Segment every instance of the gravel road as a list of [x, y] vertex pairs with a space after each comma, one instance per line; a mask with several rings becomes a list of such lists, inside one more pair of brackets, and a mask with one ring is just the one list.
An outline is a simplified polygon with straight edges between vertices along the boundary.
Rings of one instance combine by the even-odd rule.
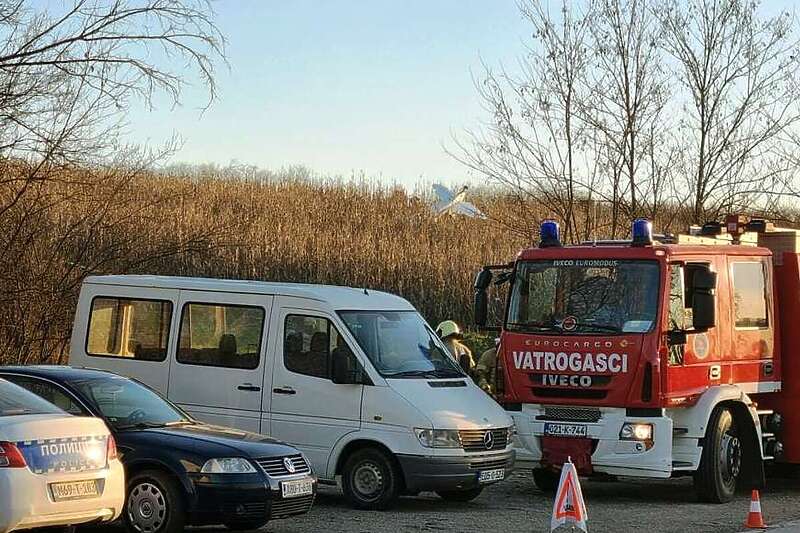
[[[285, 533], [328, 531], [400, 533], [429, 531], [488, 532], [547, 532], [553, 499], [536, 489], [529, 473], [516, 471], [507, 481], [488, 487], [479, 498], [468, 504], [446, 503], [430, 493], [413, 498], [403, 498], [394, 510], [383, 512], [365, 512], [351, 510], [337, 489], [323, 487], [311, 513], [303, 517], [277, 521], [266, 526], [262, 531]], [[626, 479], [614, 482], [584, 481], [582, 486], [589, 516], [589, 531], [596, 532], [646, 531], [650, 533], [671, 532], [742, 532], [745, 517], [749, 508], [749, 495], [742, 495], [732, 502], [724, 505], [700, 504], [696, 502], [690, 478], [662, 481], [644, 481]], [[762, 494], [762, 507], [767, 524], [776, 525], [800, 519], [800, 479], [791, 480], [771, 478]], [[203, 533], [222, 529], [202, 528]]]

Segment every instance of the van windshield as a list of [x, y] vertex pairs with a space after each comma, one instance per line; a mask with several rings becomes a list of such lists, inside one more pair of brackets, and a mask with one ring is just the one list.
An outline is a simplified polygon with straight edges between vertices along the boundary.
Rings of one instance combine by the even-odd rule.
[[389, 378], [439, 378], [464, 377], [463, 372], [453, 360], [434, 332], [430, 329], [418, 313], [411, 311], [339, 311], [340, 316], [378, 372], [383, 376]]

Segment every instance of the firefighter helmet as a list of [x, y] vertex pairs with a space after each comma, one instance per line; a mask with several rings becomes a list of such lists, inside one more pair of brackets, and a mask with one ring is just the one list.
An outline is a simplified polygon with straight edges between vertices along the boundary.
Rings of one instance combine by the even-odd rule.
[[453, 335], [457, 336], [461, 336], [461, 330], [456, 322], [451, 320], [447, 320], [442, 322], [437, 326], [436, 331], [437, 335], [441, 338], [444, 339]]

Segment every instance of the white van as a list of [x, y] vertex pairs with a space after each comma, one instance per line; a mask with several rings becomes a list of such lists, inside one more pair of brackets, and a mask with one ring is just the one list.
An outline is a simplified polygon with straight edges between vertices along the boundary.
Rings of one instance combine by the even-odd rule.
[[86, 278], [81, 291], [71, 343], [70, 365], [110, 370], [137, 379], [158, 390], [201, 421], [267, 434], [298, 447], [308, 458], [321, 481], [334, 483], [339, 475], [345, 495], [358, 508], [386, 508], [400, 495], [432, 490], [447, 500], [467, 501], [476, 497], [485, 485], [504, 479], [513, 465], [513, 420], [463, 373], [426, 322], [407, 300], [387, 293], [343, 287], [154, 276], [107, 276]]

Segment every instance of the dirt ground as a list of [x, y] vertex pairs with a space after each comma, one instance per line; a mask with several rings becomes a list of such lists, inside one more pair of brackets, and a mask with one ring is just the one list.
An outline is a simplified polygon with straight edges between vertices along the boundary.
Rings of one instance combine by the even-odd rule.
[[[527, 472], [517, 471], [505, 482], [487, 488], [479, 498], [468, 504], [446, 503], [430, 493], [413, 498], [403, 498], [394, 510], [382, 512], [364, 512], [350, 509], [337, 489], [323, 486], [312, 512], [305, 516], [270, 523], [262, 531], [285, 533], [328, 531], [404, 533], [429, 531], [490, 532], [495, 531], [548, 532], [553, 502], [552, 497], [539, 491]], [[749, 495], [743, 494], [730, 504], [718, 505], [697, 503], [690, 478], [662, 481], [646, 481], [626, 479], [619, 481], [583, 481], [582, 486], [589, 516], [589, 531], [596, 532], [646, 531], [650, 533], [671, 532], [741, 532], [749, 506]], [[762, 507], [767, 524], [772, 526], [800, 519], [800, 480], [769, 478], [767, 489], [762, 492]], [[222, 529], [202, 528], [203, 533]]]

